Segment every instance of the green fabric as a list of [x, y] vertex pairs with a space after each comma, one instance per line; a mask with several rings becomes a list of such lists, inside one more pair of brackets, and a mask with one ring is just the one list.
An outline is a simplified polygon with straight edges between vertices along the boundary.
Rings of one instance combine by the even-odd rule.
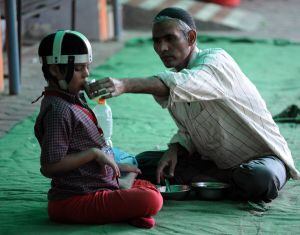
[[[205, 201], [166, 201], [163, 208], [156, 217], [157, 226], [150, 230], [143, 230], [130, 226], [125, 223], [104, 225], [68, 225], [52, 223], [48, 220], [46, 208], [47, 204], [46, 196], [49, 186], [50, 180], [42, 177], [39, 171], [39, 146], [33, 134], [35, 114], [14, 127], [11, 131], [0, 140], [0, 234], [298, 234], [300, 230], [300, 182], [294, 181], [289, 181], [276, 200], [267, 205], [268, 210], [257, 209], [246, 204], [238, 202], [224, 201], [213, 202]], [[300, 45], [278, 40], [270, 41], [208, 37], [202, 37], [198, 44], [200, 48], [222, 47], [234, 57], [248, 77], [254, 82], [265, 99], [270, 110], [274, 114], [278, 113], [291, 104], [299, 104]], [[164, 149], [176, 128], [167, 111], [160, 108], [150, 95], [138, 95], [128, 94], [107, 101], [112, 109], [114, 121], [113, 144], [125, 151], [135, 154], [145, 150]], [[153, 50], [151, 41], [147, 39], [136, 39], [127, 43], [126, 47], [107, 62], [92, 72], [92, 78], [107, 76], [118, 77], [146, 76], [161, 72], [164, 68]], [[300, 149], [299, 124], [280, 123], [279, 126], [282, 133], [286, 138], [293, 154], [298, 170], [300, 167]]]

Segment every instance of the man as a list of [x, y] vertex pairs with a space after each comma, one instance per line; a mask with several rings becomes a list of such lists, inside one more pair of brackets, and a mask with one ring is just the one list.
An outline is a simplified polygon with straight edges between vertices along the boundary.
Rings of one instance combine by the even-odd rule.
[[187, 184], [199, 180], [209, 180], [213, 179], [230, 183], [232, 191], [229, 197], [236, 199], [258, 201], [262, 200], [269, 202], [278, 196], [278, 192], [284, 185], [289, 177], [299, 180], [300, 174], [296, 169], [289, 149], [257, 89], [243, 73], [234, 60], [223, 49], [213, 49], [199, 50], [196, 45], [197, 34], [194, 21], [189, 13], [179, 8], [166, 8], [157, 14], [154, 20], [152, 31], [154, 48], [166, 67], [173, 69], [151, 77], [143, 78], [120, 79], [108, 78], [99, 81], [90, 86], [90, 95], [100, 95], [99, 91], [107, 92], [104, 98], [114, 97], [126, 93], [151, 93], [163, 108], [168, 108], [170, 114], [178, 126], [178, 131], [170, 141], [168, 150], [161, 152], [146, 152], [136, 156], [145, 179], [156, 180], [158, 184], [163, 177], [173, 177], [177, 183], [183, 183]]

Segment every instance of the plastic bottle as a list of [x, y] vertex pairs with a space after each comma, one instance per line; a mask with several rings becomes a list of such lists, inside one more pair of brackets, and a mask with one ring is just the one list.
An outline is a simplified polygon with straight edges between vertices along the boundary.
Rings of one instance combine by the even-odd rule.
[[97, 104], [93, 109], [93, 111], [96, 117], [98, 122], [98, 126], [103, 130], [104, 137], [107, 145], [108, 145], [112, 147], [111, 135], [112, 136], [113, 125], [112, 112], [110, 106], [107, 104], [105, 99], [97, 98], [99, 99], [95, 99], [97, 103]]

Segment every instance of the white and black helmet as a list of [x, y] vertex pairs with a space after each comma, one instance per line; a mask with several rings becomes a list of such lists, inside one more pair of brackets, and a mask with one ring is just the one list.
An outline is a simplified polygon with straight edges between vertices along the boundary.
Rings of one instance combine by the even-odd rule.
[[69, 83], [73, 76], [74, 68], [74, 64], [83, 63], [92, 63], [92, 50], [91, 45], [88, 39], [81, 33], [76, 31], [66, 30], [58, 30], [57, 32], [49, 35], [42, 39], [40, 44], [38, 53], [39, 53], [40, 62], [43, 64], [43, 70], [45, 77], [47, 80], [51, 79], [49, 74], [46, 69], [47, 65], [55, 64], [60, 65], [67, 65], [67, 73], [65, 79], [66, 83]]

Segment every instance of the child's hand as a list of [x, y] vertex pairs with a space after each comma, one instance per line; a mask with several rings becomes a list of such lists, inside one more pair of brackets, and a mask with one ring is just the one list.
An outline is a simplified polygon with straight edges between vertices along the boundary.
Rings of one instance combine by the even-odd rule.
[[[95, 160], [96, 160], [98, 164], [104, 166], [108, 165], [108, 166], [112, 167], [112, 168], [114, 172], [113, 179], [115, 179], [119, 178], [121, 174], [118, 166], [114, 160], [114, 159], [110, 157], [106, 154], [100, 150], [98, 151], [97, 152], [97, 156]], [[106, 171], [106, 168], [105, 169]]]
[[141, 170], [135, 166], [130, 164], [119, 163], [118, 166], [121, 172], [131, 172], [139, 174], [141, 174]]

